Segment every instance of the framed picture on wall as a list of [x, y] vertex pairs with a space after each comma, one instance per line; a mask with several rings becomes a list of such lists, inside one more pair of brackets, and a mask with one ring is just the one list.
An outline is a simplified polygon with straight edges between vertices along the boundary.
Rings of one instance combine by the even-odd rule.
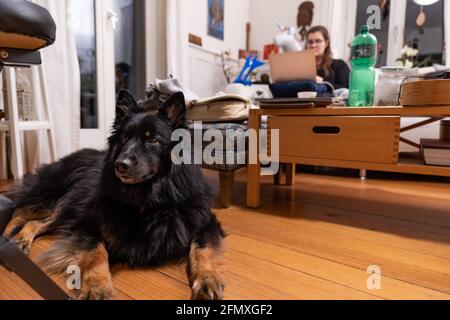
[[208, 0], [208, 35], [224, 41], [224, 0]]

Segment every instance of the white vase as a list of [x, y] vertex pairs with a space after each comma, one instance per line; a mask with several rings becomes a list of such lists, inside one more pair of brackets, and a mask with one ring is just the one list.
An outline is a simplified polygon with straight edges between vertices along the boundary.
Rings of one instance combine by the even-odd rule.
[[375, 89], [375, 104], [378, 106], [399, 106], [399, 97], [402, 83], [406, 78], [406, 68], [402, 67], [383, 67], [379, 79], [378, 83]]

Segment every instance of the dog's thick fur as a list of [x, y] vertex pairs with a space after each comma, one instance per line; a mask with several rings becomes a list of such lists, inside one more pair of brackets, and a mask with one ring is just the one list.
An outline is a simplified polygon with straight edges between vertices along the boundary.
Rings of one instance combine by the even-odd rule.
[[117, 115], [107, 151], [83, 150], [73, 154], [53, 164], [44, 166], [34, 175], [27, 176], [17, 190], [10, 195], [18, 208], [5, 232], [6, 236], [13, 237], [27, 254], [34, 239], [45, 234], [56, 234], [55, 245], [40, 257], [39, 264], [50, 272], [64, 272], [69, 265], [78, 265], [82, 272], [81, 299], [107, 299], [113, 296], [109, 264], [119, 263], [134, 267], [157, 267], [167, 263], [188, 261], [187, 271], [192, 290], [192, 299], [223, 299], [223, 285], [218, 268], [221, 244], [224, 234], [218, 221], [211, 211], [212, 194], [198, 167], [193, 165], [174, 165], [171, 160], [171, 152], [174, 146], [171, 137], [175, 129], [184, 128], [186, 107], [182, 93], [175, 94], [154, 114], [143, 113], [129, 92], [121, 91], [118, 96]]

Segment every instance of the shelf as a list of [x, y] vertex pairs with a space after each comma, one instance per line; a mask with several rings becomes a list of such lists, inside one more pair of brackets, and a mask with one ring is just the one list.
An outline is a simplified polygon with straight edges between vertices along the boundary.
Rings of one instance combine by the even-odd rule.
[[450, 176], [450, 167], [440, 166], [434, 166], [426, 165], [421, 157], [420, 153], [410, 153], [406, 154], [401, 154], [399, 159], [399, 163], [395, 166], [403, 171], [398, 172], [413, 173], [431, 175], [446, 176]]
[[363, 169], [375, 171], [395, 172], [402, 173], [425, 175], [443, 176], [450, 177], [450, 167], [432, 166], [427, 166], [419, 156], [419, 153], [411, 153], [407, 154], [401, 154], [399, 158], [398, 164], [370, 163], [328, 159], [304, 158], [285, 156], [280, 156], [280, 162], [285, 163], [293, 163], [309, 165], [324, 166], [342, 168], [359, 169]]

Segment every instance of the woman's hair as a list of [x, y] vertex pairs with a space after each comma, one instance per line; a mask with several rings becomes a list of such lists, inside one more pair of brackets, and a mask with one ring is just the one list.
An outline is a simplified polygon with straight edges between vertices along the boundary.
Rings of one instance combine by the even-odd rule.
[[329, 75], [331, 70], [331, 66], [333, 62], [333, 56], [330, 43], [330, 38], [328, 30], [325, 27], [321, 26], [316, 26], [311, 28], [308, 32], [306, 36], [307, 40], [310, 34], [320, 32], [322, 35], [325, 41], [328, 43], [320, 63], [319, 68], [320, 69], [324, 71], [326, 76], [328, 76]]

